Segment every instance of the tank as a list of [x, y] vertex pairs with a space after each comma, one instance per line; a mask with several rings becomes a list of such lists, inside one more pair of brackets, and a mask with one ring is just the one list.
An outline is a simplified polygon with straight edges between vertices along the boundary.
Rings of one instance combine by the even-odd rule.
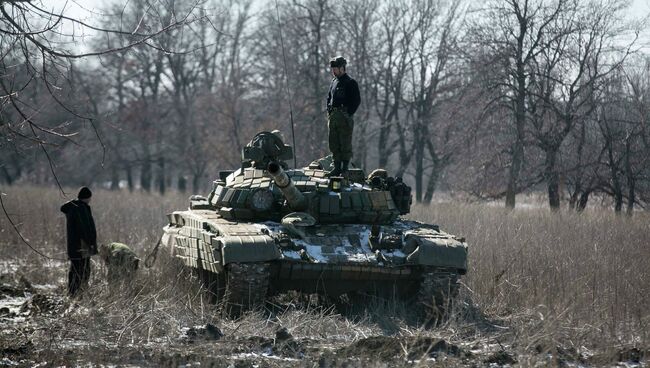
[[289, 168], [287, 163], [293, 158], [293, 148], [285, 144], [277, 132], [260, 132], [243, 148], [241, 167], [228, 171], [221, 171], [208, 196], [190, 196], [189, 209], [169, 214], [162, 241], [172, 254], [197, 272], [213, 299], [235, 314], [261, 305], [270, 296], [292, 290], [335, 298], [344, 295], [374, 295], [404, 299], [431, 316], [444, 317], [457, 294], [460, 276], [466, 273], [468, 248], [464, 239], [444, 232], [436, 225], [406, 219], [401, 216], [409, 213], [412, 200], [410, 187], [380, 168], [367, 175], [360, 168], [352, 168], [342, 177], [328, 177], [331, 158], [321, 158], [302, 168]]

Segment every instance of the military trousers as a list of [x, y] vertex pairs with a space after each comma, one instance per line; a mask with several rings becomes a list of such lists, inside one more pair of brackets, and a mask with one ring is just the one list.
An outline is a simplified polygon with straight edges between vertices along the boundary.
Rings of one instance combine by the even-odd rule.
[[328, 114], [328, 132], [329, 148], [335, 161], [350, 161], [352, 157], [352, 142], [354, 123], [352, 116], [342, 109], [338, 108], [333, 108]]

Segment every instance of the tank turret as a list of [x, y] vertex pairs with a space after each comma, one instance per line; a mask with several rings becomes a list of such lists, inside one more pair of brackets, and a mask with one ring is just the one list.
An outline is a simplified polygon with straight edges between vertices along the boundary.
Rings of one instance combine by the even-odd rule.
[[[328, 170], [320, 165], [328, 163], [326, 158], [313, 162], [309, 167], [289, 169], [285, 160], [293, 158], [292, 147], [284, 144], [278, 133], [260, 132], [242, 150], [242, 166], [239, 170], [222, 172], [207, 200], [212, 207], [223, 217], [231, 220], [278, 221], [291, 212], [307, 212], [316, 219], [317, 223], [328, 224], [342, 223], [347, 224], [388, 224], [396, 220], [399, 216], [409, 212], [411, 201], [410, 189], [397, 178], [390, 178], [383, 169], [380, 176], [376, 171], [367, 178], [361, 169], [352, 168], [347, 178], [335, 177], [327, 177]], [[194, 201], [191, 208], [205, 208], [205, 202]]]

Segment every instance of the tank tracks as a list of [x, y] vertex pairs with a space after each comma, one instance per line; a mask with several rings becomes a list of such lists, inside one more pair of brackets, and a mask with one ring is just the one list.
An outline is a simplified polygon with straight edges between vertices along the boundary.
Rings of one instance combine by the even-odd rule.
[[457, 296], [459, 291], [459, 282], [458, 275], [452, 272], [432, 271], [425, 271], [423, 275], [418, 292], [417, 299], [417, 303], [422, 314], [426, 321], [436, 324], [446, 319], [451, 311], [452, 307], [453, 301]]
[[268, 263], [254, 263], [242, 264], [234, 263], [227, 266], [225, 291], [223, 298], [224, 304], [227, 313], [235, 316], [244, 311], [256, 308], [263, 305], [266, 297], [269, 286], [270, 268]]
[[[211, 285], [208, 289], [214, 297], [214, 301], [221, 304], [222, 311], [233, 317], [238, 317], [243, 312], [257, 308], [263, 305], [269, 289], [270, 265], [265, 263], [228, 264], [225, 275], [206, 272], [208, 279], [203, 279]], [[458, 296], [459, 288], [459, 277], [457, 273], [437, 270], [426, 270], [422, 274], [416, 297], [419, 312], [426, 322], [436, 324], [446, 319], [451, 311], [454, 299]]]

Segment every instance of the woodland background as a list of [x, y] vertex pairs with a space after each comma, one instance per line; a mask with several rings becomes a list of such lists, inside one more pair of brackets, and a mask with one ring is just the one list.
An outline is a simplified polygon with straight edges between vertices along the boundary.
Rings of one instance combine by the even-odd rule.
[[[355, 116], [354, 163], [367, 171], [384, 166], [414, 188], [414, 200], [428, 204], [438, 191], [465, 199], [499, 199], [512, 209], [520, 192], [543, 191], [552, 210], [563, 206], [581, 211], [592, 201], [629, 214], [647, 207], [650, 196], [650, 59], [645, 48], [645, 14], [630, 14], [628, 2], [617, 0], [521, 0], [489, 1], [479, 6], [459, 0], [332, 1], [298, 0], [271, 2], [204, 0], [135, 0], [106, 7], [91, 22], [54, 12], [38, 1], [0, 1], [0, 181], [3, 185], [92, 186], [116, 190], [206, 192], [219, 169], [237, 168], [241, 149], [257, 131], [279, 129], [291, 145], [290, 107], [294, 118], [297, 162], [300, 166], [328, 153], [325, 101], [329, 80], [328, 58], [341, 54], [349, 60], [348, 72], [360, 85], [363, 103]], [[91, 45], [78, 46], [83, 33], [94, 33]]]
[[[320, 366], [470, 366], [487, 365], [558, 366], [647, 366], [650, 343], [648, 222], [650, 194], [650, 63], [646, 17], [621, 0], [494, 0], [475, 5], [467, 1], [280, 0], [276, 1], [135, 0], [118, 2], [87, 19], [60, 11], [47, 1], [0, 0], [0, 207], [0, 350], [5, 364], [172, 366], [186, 365], [300, 367], [317, 360]], [[355, 117], [355, 164], [368, 171], [384, 166], [413, 186], [415, 203], [408, 218], [441, 225], [444, 230], [467, 238], [470, 245], [468, 271], [450, 319], [431, 329], [419, 323], [409, 302], [374, 299], [366, 304], [339, 308], [303, 295], [283, 294], [240, 319], [221, 318], [218, 305], [211, 305], [197, 278], [155, 246], [166, 220], [164, 214], [186, 206], [189, 193], [206, 193], [219, 170], [238, 167], [241, 148], [260, 130], [280, 129], [291, 145], [290, 107], [293, 111], [298, 166], [327, 154], [325, 97], [330, 78], [328, 58], [341, 54], [349, 60], [348, 71], [361, 86], [362, 104]], [[154, 259], [125, 290], [114, 290], [104, 281], [105, 266], [95, 261], [90, 291], [80, 302], [66, 299], [65, 219], [59, 211], [63, 193], [73, 198], [79, 185], [90, 185], [95, 193], [92, 204], [100, 243], [119, 241], [130, 245], [143, 260]], [[211, 325], [223, 331], [224, 337], [206, 339], [199, 334]], [[278, 344], [277, 333], [284, 327], [292, 336], [289, 345]]]

